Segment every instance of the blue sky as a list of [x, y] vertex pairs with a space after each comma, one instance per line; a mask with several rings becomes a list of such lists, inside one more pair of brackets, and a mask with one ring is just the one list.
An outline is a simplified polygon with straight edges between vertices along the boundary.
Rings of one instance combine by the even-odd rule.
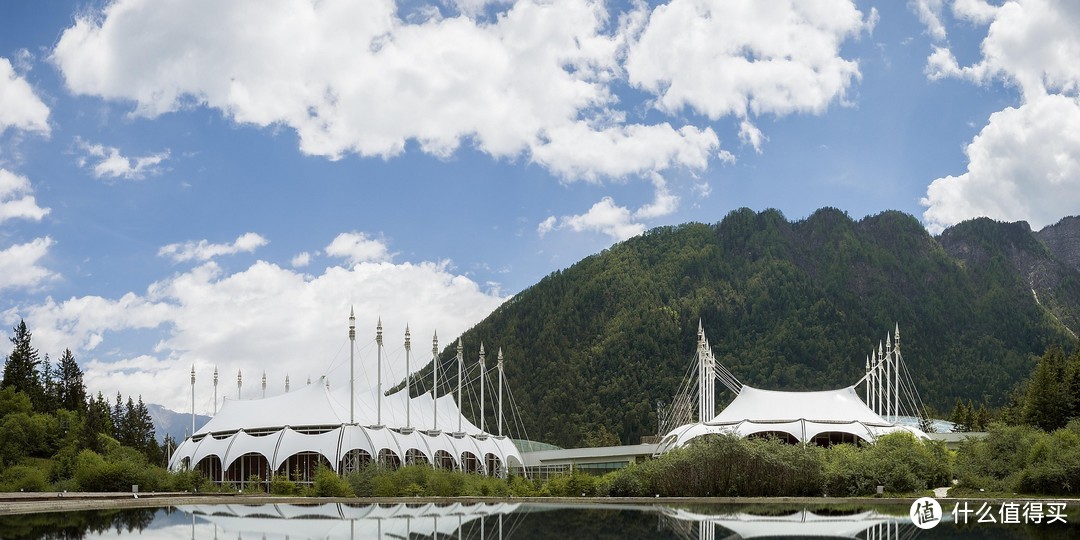
[[362, 359], [372, 369], [375, 320], [384, 320], [390, 371], [399, 377], [405, 324], [424, 347], [434, 332], [451, 339], [541, 277], [652, 227], [691, 221], [715, 222], [735, 208], [777, 208], [794, 220], [825, 206], [839, 207], [856, 219], [892, 208], [913, 214], [933, 233], [972, 216], [1029, 221], [1036, 230], [1080, 209], [1080, 7], [1065, 1], [914, 0], [909, 2], [673, 0], [669, 2], [601, 2], [585, 0], [263, 1], [121, 1], [4, 2], [0, 15], [0, 333], [25, 317], [43, 354], [73, 350], [92, 390], [138, 394], [176, 409], [190, 408], [186, 375], [194, 364], [200, 381], [196, 409], [210, 411], [209, 373], [245, 372], [244, 398], [260, 394], [256, 381], [266, 371], [269, 393], [280, 392], [286, 373], [296, 382], [326, 374], [334, 385], [346, 383], [345, 317], [356, 306]]

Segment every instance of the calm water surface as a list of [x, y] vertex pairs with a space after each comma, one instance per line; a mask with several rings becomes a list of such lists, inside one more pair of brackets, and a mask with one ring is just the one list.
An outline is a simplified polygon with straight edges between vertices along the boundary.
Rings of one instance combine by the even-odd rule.
[[915, 526], [903, 505], [865, 507], [838, 505], [813, 507], [763, 504], [730, 506], [592, 505], [559, 505], [536, 503], [371, 505], [333, 504], [301, 505], [198, 505], [161, 508], [0, 516], [0, 539], [41, 538], [254, 539], [555, 539], [560, 540], [601, 538], [717, 540], [730, 538], [827, 537], [879, 540], [918, 538], [1080, 538], [1080, 511], [1080, 506], [1068, 506], [1062, 513], [1066, 523], [1039, 523], [1001, 524], [1000, 507], [988, 514], [997, 517], [997, 523], [977, 524], [975, 512], [967, 524], [953, 522], [951, 502], [938, 526], [924, 530]]

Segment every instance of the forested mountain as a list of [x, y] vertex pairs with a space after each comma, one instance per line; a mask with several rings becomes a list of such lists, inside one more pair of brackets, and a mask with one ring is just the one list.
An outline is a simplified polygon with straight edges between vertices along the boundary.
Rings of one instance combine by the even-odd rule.
[[[699, 318], [719, 359], [744, 383], [761, 388], [797, 390], [837, 388], [852, 384], [863, 375], [866, 356], [899, 322], [904, 356], [926, 404], [947, 412], [958, 398], [1002, 404], [1013, 385], [1032, 371], [1037, 356], [1053, 343], [1071, 346], [1080, 318], [1080, 220], [1069, 219], [1035, 234], [1025, 223], [1005, 224], [982, 218], [955, 226], [935, 239], [910, 215], [889, 211], [856, 222], [840, 211], [826, 208], [801, 221], [790, 222], [778, 211], [737, 210], [715, 225], [692, 224], [654, 229], [552, 274], [516, 296], [462, 336], [472, 364], [480, 341], [486, 344], [489, 360], [500, 346], [506, 357], [506, 373], [530, 438], [567, 446], [578, 445], [611, 431], [627, 444], [656, 433], [656, 402], [672, 400], [693, 354]], [[441, 353], [445, 371], [455, 377], [452, 345]], [[726, 391], [718, 392], [718, 411], [733, 397]], [[489, 423], [495, 417], [489, 400]]]

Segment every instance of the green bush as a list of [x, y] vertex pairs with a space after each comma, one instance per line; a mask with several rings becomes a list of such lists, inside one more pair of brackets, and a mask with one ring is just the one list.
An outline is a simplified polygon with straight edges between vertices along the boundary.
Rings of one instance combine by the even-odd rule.
[[50, 485], [46, 478], [46, 474], [40, 468], [26, 465], [16, 465], [5, 469], [0, 477], [0, 490], [5, 491], [14, 491], [37, 492], [46, 491], [50, 489]]
[[274, 475], [271, 479], [269, 488], [271, 495], [276, 495], [291, 496], [296, 495], [299, 491], [297, 484], [286, 477], [282, 475]]
[[316, 471], [313, 486], [315, 496], [320, 497], [352, 497], [354, 495], [348, 483], [333, 470], [327, 467], [319, 467]]

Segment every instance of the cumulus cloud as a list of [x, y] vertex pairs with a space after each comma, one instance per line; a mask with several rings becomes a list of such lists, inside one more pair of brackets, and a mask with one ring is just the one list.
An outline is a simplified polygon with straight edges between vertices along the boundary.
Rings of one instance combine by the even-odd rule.
[[35, 93], [29, 83], [16, 73], [10, 61], [6, 58], [0, 57], [0, 135], [9, 128], [40, 133], [47, 136], [51, 132], [48, 123], [49, 109]]
[[773, 2], [698, 0], [673, 0], [654, 8], [639, 35], [630, 45], [625, 66], [630, 84], [658, 96], [656, 107], [668, 113], [676, 113], [687, 107], [714, 120], [731, 114], [740, 117], [765, 114], [822, 113], [832, 102], [843, 99], [848, 88], [860, 75], [857, 62], [840, 57], [840, 43], [871, 28], [876, 16], [873, 12], [867, 19], [847, 0], [804, 2], [793, 0]]
[[910, 0], [909, 5], [915, 12], [919, 19], [926, 27], [927, 33], [936, 41], [944, 41], [948, 35], [944, 24], [942, 21], [943, 14], [944, 0]]
[[339, 234], [324, 250], [327, 255], [345, 259], [352, 265], [368, 262], [388, 262], [392, 258], [387, 245], [383, 240], [372, 238], [362, 232], [353, 232]]
[[1036, 229], [1056, 222], [1063, 216], [1075, 214], [1080, 206], [1080, 101], [1072, 97], [1049, 95], [1015, 108], [1009, 108], [992, 114], [989, 122], [965, 149], [970, 163], [966, 172], [957, 176], [946, 176], [931, 183], [921, 204], [929, 208], [923, 214], [925, 226], [933, 233], [939, 233], [946, 227], [967, 219], [982, 216], [1008, 221], [1026, 220]]
[[0, 290], [16, 288], [35, 288], [47, 281], [57, 279], [59, 275], [40, 265], [40, 261], [47, 255], [49, 248], [56, 243], [49, 237], [35, 239], [27, 243], [13, 245], [0, 251]]
[[[387, 157], [403, 153], [407, 141], [416, 141], [424, 152], [447, 157], [465, 142], [499, 159], [524, 155], [562, 175], [583, 176], [620, 175], [673, 166], [702, 167], [704, 156], [717, 144], [709, 129], [673, 128], [667, 124], [594, 126], [612, 117], [609, 108], [617, 103], [609, 84], [619, 76], [621, 35], [605, 33], [609, 16], [602, 3], [589, 0], [519, 1], [491, 21], [480, 22], [469, 17], [491, 3], [476, 0], [455, 2], [464, 15], [456, 17], [429, 17], [417, 22], [400, 19], [393, 0], [350, 1], [211, 2], [119, 0], [106, 6], [103, 12], [80, 17], [61, 36], [51, 56], [71, 92], [134, 101], [136, 115], [155, 116], [195, 104], [215, 108], [239, 122], [262, 126], [286, 125], [296, 130], [303, 153], [337, 158], [347, 153]], [[586, 150], [600, 157], [591, 162], [570, 159], [563, 136], [595, 146]], [[630, 144], [626, 140], [638, 137], [664, 144]], [[633, 165], [618, 165], [623, 158], [634, 158]]]
[[0, 169], [0, 223], [12, 219], [25, 219], [33, 221], [39, 221], [50, 212], [50, 208], [43, 208], [38, 205], [33, 193], [32, 187], [28, 179], [4, 169]]
[[312, 256], [310, 252], [301, 252], [292, 258], [290, 263], [293, 268], [300, 268], [308, 266], [310, 264]]
[[920, 204], [927, 207], [923, 221], [932, 233], [970, 217], [985, 216], [1003, 220], [1025, 220], [1038, 229], [1080, 209], [1080, 101], [1080, 65], [1075, 60], [1080, 54], [1080, 29], [1074, 24], [1080, 17], [1080, 3], [1050, 0], [1015, 0], [996, 6], [972, 0], [954, 3], [953, 10], [960, 19], [990, 25], [980, 47], [982, 57], [970, 66], [960, 66], [950, 48], [938, 45], [927, 60], [926, 74], [931, 80], [949, 77], [963, 78], [979, 84], [998, 79], [1021, 89], [1021, 104], [992, 114], [988, 123], [965, 149], [969, 162], [965, 173], [935, 179]]
[[563, 229], [579, 232], [597, 232], [607, 235], [616, 241], [621, 241], [643, 233], [646, 225], [641, 221], [662, 217], [673, 213], [678, 209], [679, 198], [668, 190], [665, 179], [660, 174], [652, 174], [651, 179], [654, 186], [654, 200], [633, 211], [625, 207], [617, 205], [611, 197], [606, 196], [596, 203], [584, 214], [559, 217], [550, 216], [538, 225], [538, 233], [541, 237], [555, 229]]
[[[86, 381], [90, 390], [139, 395], [179, 411], [190, 408], [188, 379], [193, 364], [197, 375], [197, 409], [202, 413], [212, 410], [211, 378], [214, 367], [234, 385], [236, 371], [243, 370], [245, 399], [259, 395], [258, 380], [263, 372], [269, 377], [268, 394], [282, 393], [285, 375], [289, 375], [294, 389], [307, 379], [327, 375], [333, 385], [348, 385], [347, 315], [354, 307], [357, 319], [357, 384], [375, 380], [374, 329], [381, 316], [387, 343], [383, 355], [385, 380], [403, 377], [403, 337], [406, 324], [410, 325], [414, 344], [412, 360], [416, 370], [430, 358], [426, 345], [437, 330], [443, 344], [475, 324], [507, 299], [499, 294], [483, 290], [472, 280], [450, 272], [446, 263], [424, 262], [416, 263], [364, 262], [350, 267], [332, 266], [316, 277], [261, 261], [230, 275], [212, 261], [150, 285], [143, 294], [129, 293], [117, 299], [90, 296], [47, 302], [2, 313], [3, 322], [10, 326], [25, 318], [41, 351], [59, 351], [70, 347], [86, 367]], [[163, 335], [153, 351], [112, 352], [113, 334], [148, 331]], [[236, 395], [227, 382], [218, 395]]]
[[83, 153], [76, 161], [80, 167], [90, 167], [95, 178], [118, 178], [135, 180], [144, 178], [149, 175], [155, 175], [161, 172], [161, 163], [170, 157], [169, 150], [145, 156], [131, 158], [121, 155], [119, 148], [90, 143], [76, 137], [76, 144]]
[[161, 247], [157, 255], [171, 258], [175, 262], [200, 261], [207, 261], [217, 256], [241, 253], [253, 253], [257, 248], [267, 245], [269, 241], [257, 233], [249, 232], [240, 236], [231, 244], [213, 244], [207, 240], [191, 241], [171, 244]]

